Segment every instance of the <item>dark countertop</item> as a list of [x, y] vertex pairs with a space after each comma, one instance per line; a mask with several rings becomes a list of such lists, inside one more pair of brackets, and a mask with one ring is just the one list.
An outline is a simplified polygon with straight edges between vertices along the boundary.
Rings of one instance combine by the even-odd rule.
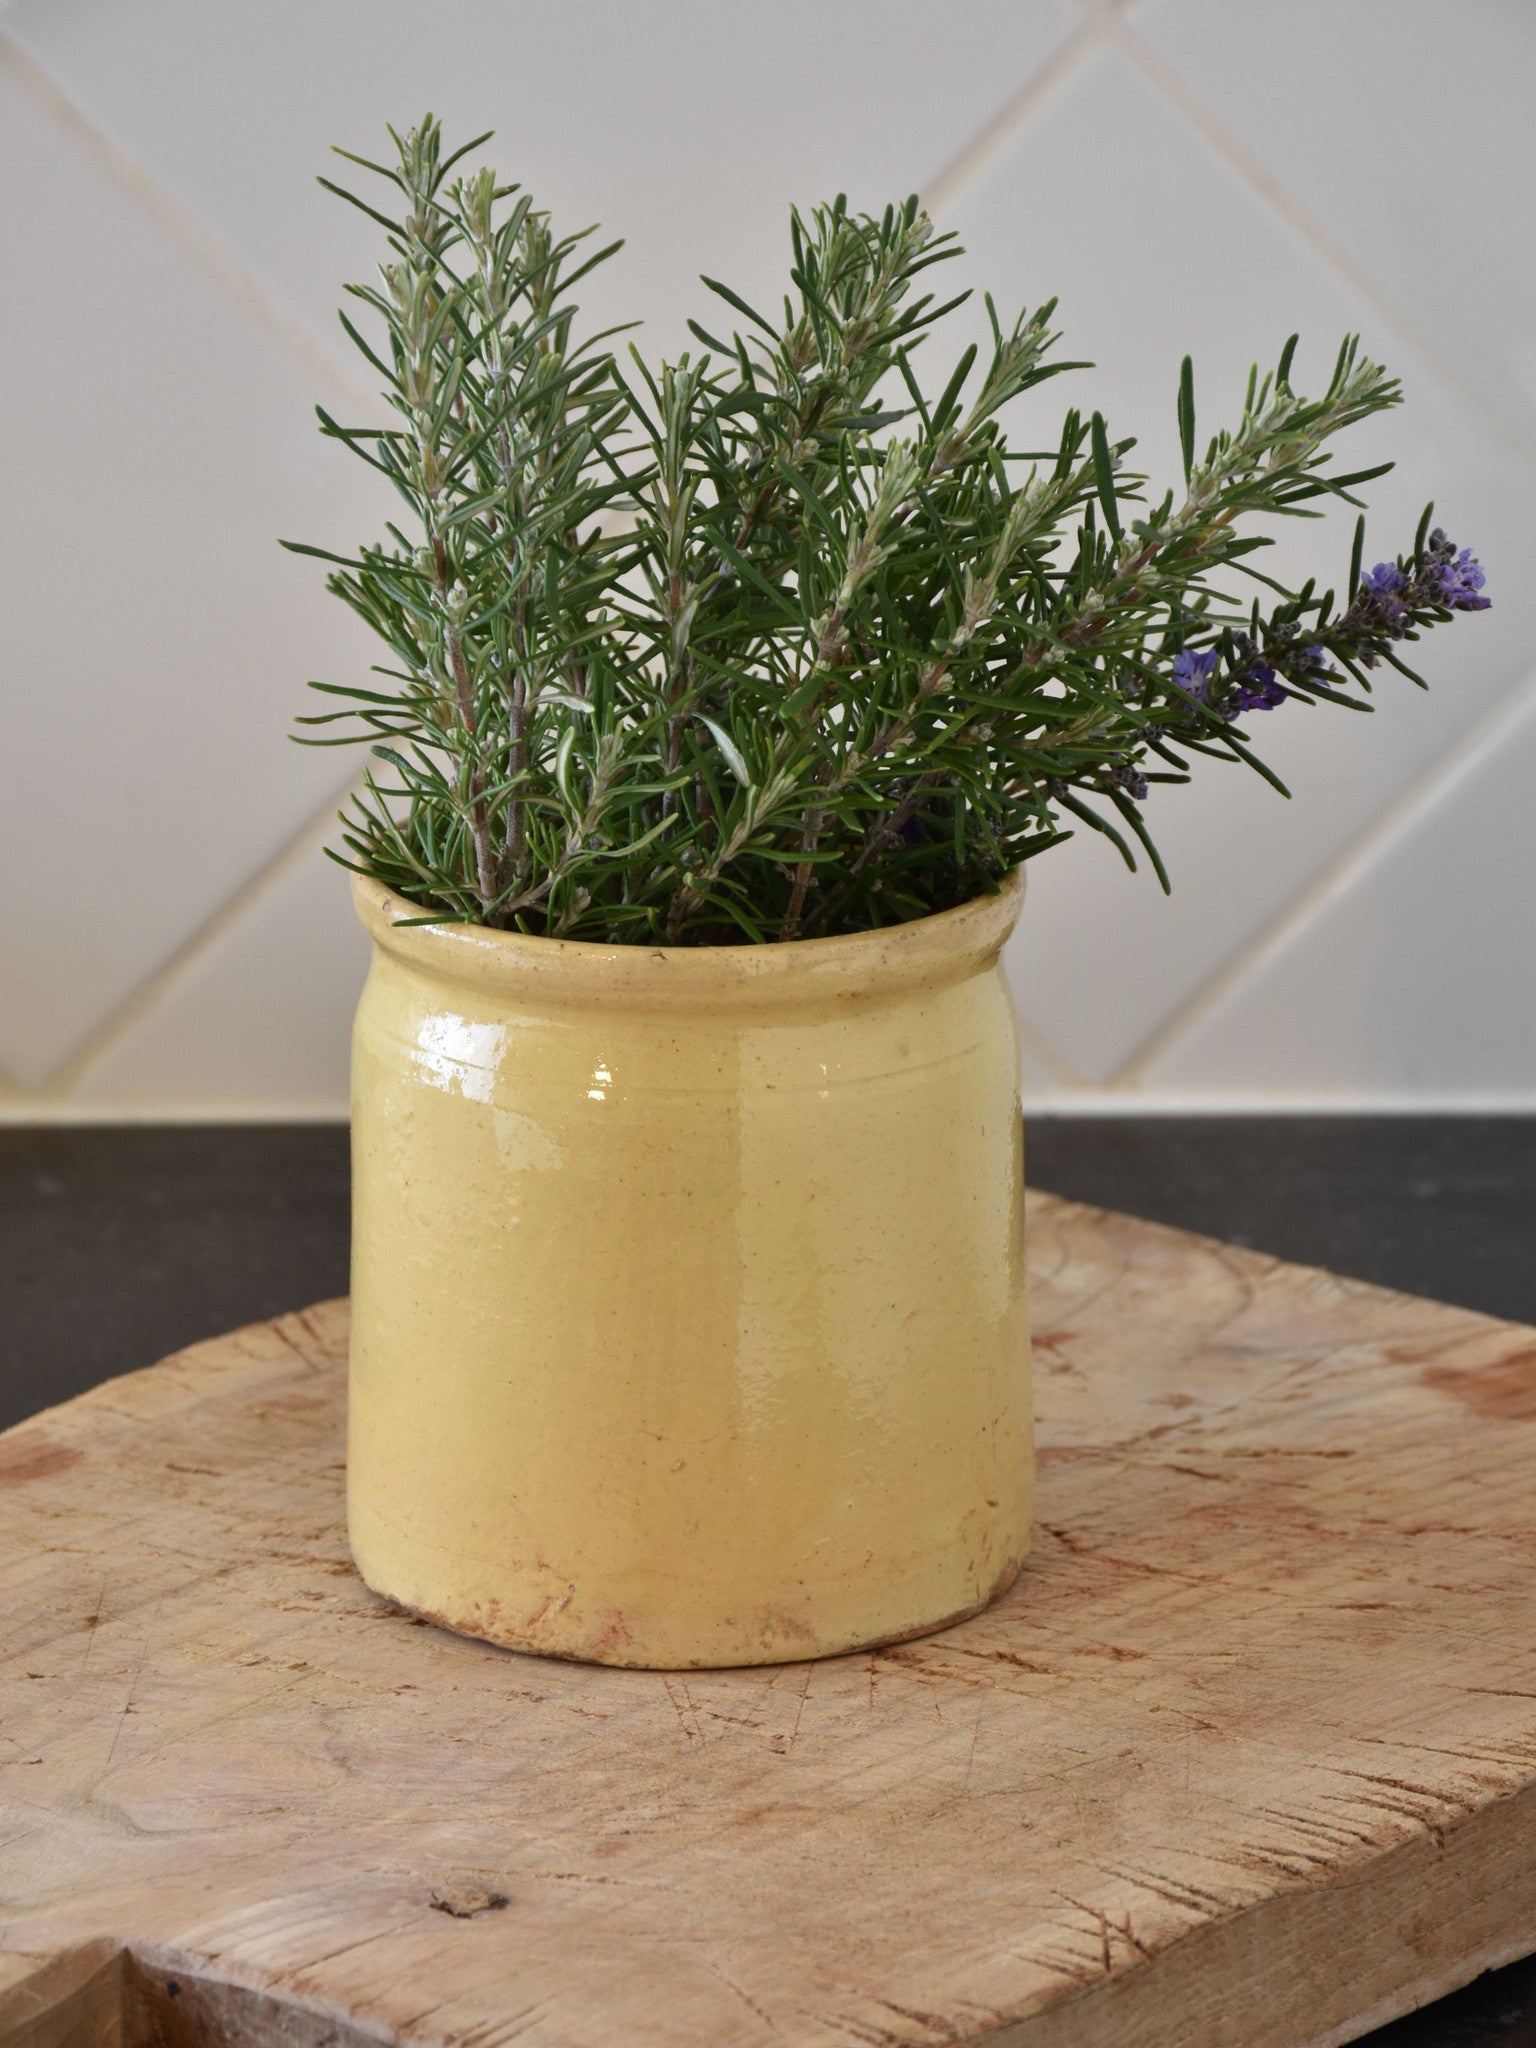
[[[347, 1290], [347, 1137], [340, 1126], [0, 1128], [0, 1427], [203, 1337]], [[1028, 1176], [1033, 1185], [1518, 1321], [1536, 1323], [1536, 1117], [1039, 1117], [1027, 1129]], [[1374, 2048], [1536, 2048], [1536, 1955], [1368, 2037]]]

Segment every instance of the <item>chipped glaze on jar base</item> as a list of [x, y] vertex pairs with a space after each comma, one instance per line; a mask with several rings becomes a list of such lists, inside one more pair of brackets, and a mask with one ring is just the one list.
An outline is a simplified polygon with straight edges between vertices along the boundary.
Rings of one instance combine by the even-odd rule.
[[375, 950], [353, 1040], [354, 1233], [347, 1502], [353, 1555], [368, 1586], [439, 1624], [526, 1652], [668, 1670], [804, 1660], [907, 1639], [975, 1613], [1013, 1581], [1030, 1543], [1033, 1479], [1016, 1028], [998, 957], [1023, 897], [1017, 876], [996, 896], [883, 932], [758, 947], [650, 949], [555, 941], [462, 926], [397, 928], [419, 909], [364, 879], [353, 890]]

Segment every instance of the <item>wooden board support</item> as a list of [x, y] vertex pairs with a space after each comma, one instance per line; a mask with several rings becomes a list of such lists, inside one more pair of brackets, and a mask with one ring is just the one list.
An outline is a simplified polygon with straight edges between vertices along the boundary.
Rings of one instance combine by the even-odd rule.
[[1024, 1579], [995, 1610], [940, 1637], [824, 1664], [677, 1677], [544, 1663], [436, 1632], [367, 1594], [348, 1563], [342, 1524], [343, 1302], [239, 1331], [100, 1389], [0, 1437], [0, 2037], [38, 2048], [428, 2039], [477, 2048], [941, 2048], [1307, 2048], [1341, 2042], [1536, 1945], [1536, 1333], [1041, 1196], [1029, 1211], [1041, 1420], [1041, 1530]]

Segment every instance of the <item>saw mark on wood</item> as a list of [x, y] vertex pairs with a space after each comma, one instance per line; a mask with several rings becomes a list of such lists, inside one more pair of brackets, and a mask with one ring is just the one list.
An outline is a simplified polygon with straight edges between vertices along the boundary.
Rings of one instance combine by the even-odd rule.
[[1223, 1918], [1238, 1910], [1242, 1902], [1196, 1885], [1187, 1879], [1178, 1879], [1163, 1873], [1105, 1862], [1103, 1866], [1106, 1873], [1143, 1889], [1186, 1914], [1194, 1914], [1200, 1919]]
[[1129, 1914], [1117, 1921], [1103, 1908], [1085, 1903], [1063, 1891], [1057, 1895], [1093, 1924], [1099, 1938], [1099, 1957], [1102, 1974], [1108, 1976], [1114, 1972], [1113, 1939], [1119, 1937], [1138, 1961], [1150, 1960], [1152, 1951], [1133, 1934]]
[[788, 1755], [793, 1753], [800, 1735], [802, 1721], [810, 1690], [815, 1667], [809, 1664], [804, 1667], [804, 1675], [797, 1702], [794, 1719], [789, 1735], [781, 1753]]
[[[478, 2022], [466, 2028], [455, 2027], [452, 2034], [453, 2048], [501, 2048], [519, 2039], [550, 2010], [550, 1999], [539, 1999], [530, 2005], [503, 2016]], [[444, 2001], [440, 2000], [417, 2017], [417, 2023], [442, 2009]]]
[[82, 1676], [90, 1663], [91, 1656], [106, 1600], [109, 1581], [103, 1579], [97, 1593], [92, 1611], [85, 1617], [80, 1625], [86, 1636], [84, 1651], [81, 1661], [80, 1672]]
[[[705, 1739], [702, 1728], [685, 1684], [681, 1680], [662, 1674], [661, 1683], [684, 1737], [689, 1744], [696, 1742], [702, 1743]], [[674, 1684], [684, 1697], [679, 1699], [674, 1689]], [[684, 1704], [685, 1700], [687, 1704], [686, 1714]]]
[[703, 1957], [706, 1969], [754, 2015], [771, 2033], [777, 2035], [779, 2029], [772, 2016], [716, 1963], [708, 1957]]

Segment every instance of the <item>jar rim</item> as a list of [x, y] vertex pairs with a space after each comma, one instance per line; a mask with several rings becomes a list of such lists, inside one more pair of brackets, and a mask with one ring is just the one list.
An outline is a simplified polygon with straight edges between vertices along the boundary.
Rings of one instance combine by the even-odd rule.
[[705, 1006], [780, 1008], [951, 985], [991, 966], [1020, 916], [1026, 879], [1020, 867], [1002, 879], [998, 890], [929, 916], [854, 934], [762, 944], [680, 947], [611, 944], [528, 935], [466, 924], [401, 924], [401, 919], [421, 916], [421, 908], [369, 876], [353, 875], [353, 905], [376, 947], [403, 965], [429, 978], [553, 1007], [695, 1008]]

